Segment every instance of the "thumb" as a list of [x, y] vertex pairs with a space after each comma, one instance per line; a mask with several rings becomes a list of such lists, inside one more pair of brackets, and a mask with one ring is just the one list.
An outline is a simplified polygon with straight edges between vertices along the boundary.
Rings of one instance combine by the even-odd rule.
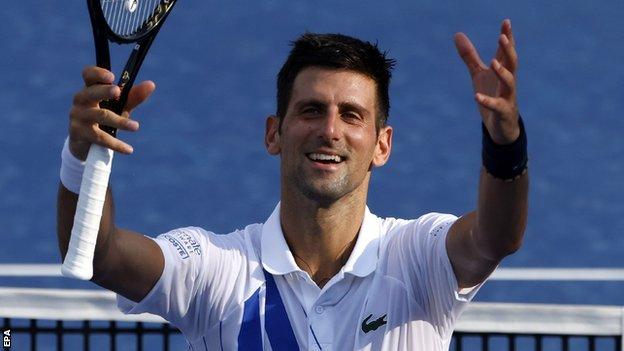
[[152, 94], [156, 87], [154, 81], [144, 81], [139, 84], [134, 86], [133, 86], [129, 93], [128, 98], [124, 112], [130, 113], [134, 109], [140, 104], [147, 100], [151, 94]]
[[454, 37], [454, 41], [457, 52], [467, 67], [471, 76], [473, 76], [478, 72], [482, 70], [487, 68], [481, 59], [477, 51], [472, 43], [468, 37], [463, 33], [456, 33]]

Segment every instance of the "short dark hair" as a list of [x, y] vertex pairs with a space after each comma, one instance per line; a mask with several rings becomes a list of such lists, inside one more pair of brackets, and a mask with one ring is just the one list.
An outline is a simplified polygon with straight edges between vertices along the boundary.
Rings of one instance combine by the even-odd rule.
[[340, 34], [327, 34], [305, 33], [295, 41], [291, 43], [293, 47], [286, 61], [279, 72], [277, 80], [277, 115], [280, 121], [280, 128], [291, 98], [294, 80], [301, 71], [309, 67], [319, 67], [349, 70], [366, 75], [374, 80], [376, 84], [378, 109], [376, 119], [376, 127], [378, 132], [386, 124], [389, 114], [390, 104], [388, 91], [392, 70], [396, 61], [387, 57], [387, 52], [381, 52], [375, 43], [365, 42], [356, 38]]

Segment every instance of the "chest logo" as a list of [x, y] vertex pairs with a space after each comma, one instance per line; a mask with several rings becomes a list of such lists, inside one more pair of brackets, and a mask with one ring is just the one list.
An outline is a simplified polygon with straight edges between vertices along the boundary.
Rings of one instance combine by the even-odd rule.
[[388, 323], [386, 319], [387, 313], [382, 316], [374, 320], [369, 322], [373, 315], [371, 314], [363, 320], [361, 326], [363, 332], [366, 333], [377, 330], [380, 327], [386, 324]]

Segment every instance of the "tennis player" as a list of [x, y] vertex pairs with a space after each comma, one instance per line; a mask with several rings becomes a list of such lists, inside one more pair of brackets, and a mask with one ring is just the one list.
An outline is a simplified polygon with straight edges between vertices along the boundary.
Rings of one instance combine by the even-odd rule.
[[[519, 249], [526, 223], [528, 182], [526, 134], [517, 108], [515, 71], [518, 63], [510, 21], [503, 22], [495, 58], [486, 66], [465, 34], [456, 34], [455, 45], [470, 74], [483, 127], [483, 159], [476, 210], [458, 218], [451, 214], [429, 213], [414, 219], [381, 218], [371, 213], [366, 204], [372, 169], [385, 165], [391, 153], [393, 130], [386, 122], [389, 112], [388, 90], [393, 62], [373, 44], [339, 34], [305, 34], [297, 40], [277, 79], [277, 112], [266, 120], [265, 144], [269, 153], [280, 157], [281, 200], [265, 223], [248, 225], [244, 228], [222, 236], [197, 227], [175, 229], [155, 239], [115, 226], [112, 195], [109, 191], [100, 228], [92, 281], [118, 294], [118, 307], [125, 313], [149, 312], [162, 316], [183, 331], [191, 350], [447, 350], [457, 317], [503, 258]], [[63, 152], [58, 207], [58, 230], [61, 253], [65, 255], [80, 185], [82, 162], [91, 143], [97, 143], [122, 153], [132, 153], [131, 146], [98, 130], [98, 123], [134, 132], [139, 125], [128, 117], [131, 110], [147, 99], [156, 86], [148, 81], [136, 86], [131, 93], [127, 112], [120, 116], [98, 108], [98, 101], [119, 96], [111, 73], [95, 67], [84, 69], [85, 88], [76, 94], [70, 116], [70, 134]]]

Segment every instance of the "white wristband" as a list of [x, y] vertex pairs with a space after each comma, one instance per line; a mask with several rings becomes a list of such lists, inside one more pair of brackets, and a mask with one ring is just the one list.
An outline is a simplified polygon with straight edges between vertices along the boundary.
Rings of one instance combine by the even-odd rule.
[[69, 138], [66, 138], [62, 151], [61, 158], [60, 179], [63, 186], [73, 193], [79, 194], [81, 185], [83, 172], [85, 167], [85, 161], [81, 161], [73, 155], [69, 149]]

